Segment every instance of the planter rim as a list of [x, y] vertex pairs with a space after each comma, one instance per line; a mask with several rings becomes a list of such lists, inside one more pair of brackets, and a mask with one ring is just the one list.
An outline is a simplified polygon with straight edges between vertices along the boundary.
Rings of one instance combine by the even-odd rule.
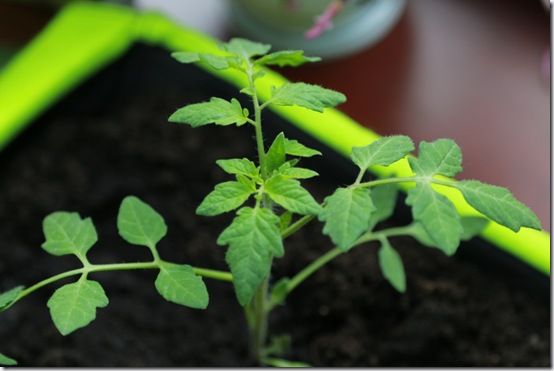
[[[0, 118], [0, 150], [39, 115], [86, 79], [122, 55], [137, 41], [164, 47], [172, 51], [176, 50], [215, 53], [221, 53], [216, 40], [209, 36], [177, 24], [161, 14], [152, 12], [140, 12], [132, 8], [106, 3], [77, 2], [66, 5], [41, 32], [0, 71], [0, 100], [2, 107]], [[365, 145], [379, 138], [378, 134], [364, 127], [336, 109], [328, 109], [322, 114], [298, 107], [271, 107], [272, 110], [286, 120], [343, 156], [348, 156], [352, 147]], [[481, 234], [484, 239], [546, 275], [550, 275], [550, 233], [523, 228], [517, 233], [492, 221]], [[452, 201], [462, 216], [472, 216], [481, 215], [466, 202], [458, 191], [438, 185], [436, 189]], [[377, 166], [369, 170], [377, 176], [384, 177], [395, 173], [401, 176], [412, 175], [408, 160], [404, 159], [388, 167]], [[267, 68], [266, 79], [260, 80], [258, 88], [263, 101], [269, 98], [271, 87], [280, 85], [288, 81], [281, 75]], [[237, 86], [246, 86], [246, 78], [234, 70], [219, 71], [205, 66], [206, 71], [217, 77]]]

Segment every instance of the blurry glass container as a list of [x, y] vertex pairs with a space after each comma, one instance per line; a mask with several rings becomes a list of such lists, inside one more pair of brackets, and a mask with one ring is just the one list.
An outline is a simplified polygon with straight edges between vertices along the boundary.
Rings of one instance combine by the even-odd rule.
[[399, 19], [406, 4], [406, 0], [346, 0], [342, 10], [333, 20], [332, 28], [328, 29], [315, 39], [307, 39], [304, 35], [306, 31], [312, 27], [317, 17], [323, 13], [332, 0], [230, 0], [232, 21], [238, 32], [248, 38], [273, 45], [275, 49], [300, 49], [305, 50], [307, 54], [317, 55], [326, 58], [335, 58], [351, 54], [375, 44], [387, 35]]

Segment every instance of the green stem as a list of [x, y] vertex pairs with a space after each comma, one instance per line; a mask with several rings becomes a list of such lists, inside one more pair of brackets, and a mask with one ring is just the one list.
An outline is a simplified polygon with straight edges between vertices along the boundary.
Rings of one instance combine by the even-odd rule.
[[[294, 289], [309, 277], [328, 263], [343, 253], [348, 252], [342, 250], [337, 247], [335, 247], [326, 253], [310, 263], [293, 277], [290, 280], [287, 285], [287, 295], [291, 293]], [[398, 227], [381, 230], [377, 232], [369, 232], [361, 236], [354, 244], [351, 249], [362, 244], [370, 241], [381, 240], [384, 238], [403, 235], [410, 235], [412, 230], [412, 225], [407, 225], [409, 226]], [[270, 311], [275, 305], [271, 304], [268, 309]]]
[[420, 177], [415, 176], [411, 177], [399, 177], [380, 179], [375, 180], [357, 184], [352, 185], [356, 187], [367, 188], [382, 185], [394, 183], [409, 182], [414, 182], [419, 180], [423, 178]]
[[[58, 281], [72, 276], [81, 275], [87, 275], [94, 272], [116, 271], [127, 270], [152, 269], [160, 269], [160, 266], [165, 262], [160, 259], [159, 260], [150, 262], [123, 263], [103, 264], [88, 264], [84, 267], [68, 271], [52, 276], [33, 285], [23, 290], [14, 301], [10, 303], [6, 309], [10, 307], [23, 298], [45, 286]], [[233, 278], [231, 273], [227, 272], [203, 268], [192, 267], [194, 272], [198, 275], [208, 278], [231, 282]]]
[[287, 295], [297, 287], [301, 283], [310, 276], [326, 264], [344, 252], [344, 251], [334, 246], [334, 248], [310, 263], [303, 269], [299, 272], [288, 282], [287, 287]]
[[284, 230], [281, 234], [283, 239], [284, 239], [295, 233], [315, 218], [315, 216], [311, 215], [306, 215], [299, 219]]
[[194, 273], [198, 275], [203, 277], [222, 281], [231, 282], [233, 281], [233, 277], [231, 273], [229, 272], [222, 271], [203, 268], [196, 267], [192, 267]]
[[[268, 298], [269, 277], [267, 277], [257, 290], [253, 300], [245, 311], [246, 316], [250, 326], [253, 358], [260, 364], [263, 364], [263, 352], [265, 345], [267, 333], [268, 313], [267, 308]], [[249, 88], [252, 93], [253, 100], [254, 118], [255, 135], [262, 179], [266, 180], [268, 177], [266, 162], [266, 155], [264, 143], [261, 114], [262, 108], [260, 105], [255, 85], [253, 65], [250, 62], [246, 71], [249, 83]], [[261, 201], [263, 207], [271, 209], [271, 201], [264, 195]]]
[[263, 356], [267, 334], [268, 322], [268, 316], [269, 312], [267, 307], [268, 299], [269, 277], [264, 280], [264, 281], [258, 290], [253, 300], [253, 312], [254, 316], [253, 320], [252, 337], [251, 336], [253, 357], [259, 364], [263, 364]]
[[262, 173], [262, 178], [267, 178], [267, 172], [265, 168], [265, 150], [264, 146], [262, 125], [261, 116], [261, 109], [259, 101], [253, 76], [253, 67], [250, 63], [247, 73], [249, 84], [249, 88], [252, 93], [253, 100], [254, 116], [254, 120], [253, 124], [255, 128], [255, 134], [259, 161]]

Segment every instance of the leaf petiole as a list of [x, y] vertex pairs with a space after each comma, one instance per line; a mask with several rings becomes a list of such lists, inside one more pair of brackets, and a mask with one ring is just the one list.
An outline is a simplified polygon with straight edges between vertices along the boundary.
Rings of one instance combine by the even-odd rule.
[[[285, 297], [289, 295], [296, 287], [325, 265], [343, 253], [348, 252], [336, 247], [333, 248], [309, 264], [289, 280], [286, 287], [286, 293]], [[404, 235], [412, 235], [412, 225], [406, 225], [408, 226], [397, 227], [381, 230], [377, 232], [369, 232], [361, 236], [352, 247], [353, 248], [367, 242], [385, 239], [389, 237]], [[270, 302], [268, 306], [268, 312], [279, 303]]]
[[[84, 267], [67, 271], [50, 277], [39, 282], [21, 291], [17, 297], [2, 310], [6, 310], [25, 297], [43, 287], [66, 278], [77, 275], [88, 276], [88, 274], [95, 272], [149, 269], [160, 269], [161, 265], [165, 264], [166, 262], [160, 259], [159, 260], [150, 262], [121, 263], [105, 264], [89, 264]], [[209, 269], [196, 267], [192, 267], [193, 272], [198, 275], [207, 278], [223, 281], [232, 282], [233, 278], [231, 273], [223, 271]]]

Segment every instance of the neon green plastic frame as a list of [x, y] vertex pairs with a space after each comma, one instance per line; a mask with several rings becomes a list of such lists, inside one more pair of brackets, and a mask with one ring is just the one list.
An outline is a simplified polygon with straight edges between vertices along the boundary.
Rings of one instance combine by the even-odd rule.
[[[65, 7], [28, 46], [18, 53], [0, 73], [0, 148], [6, 145], [28, 124], [50, 106], [84, 80], [125, 53], [133, 43], [139, 41], [161, 46], [174, 50], [220, 53], [217, 41], [210, 37], [172, 22], [163, 15], [155, 13], [142, 13], [130, 8], [104, 3], [74, 2]], [[322, 114], [297, 107], [271, 107], [275, 112], [293, 124], [344, 156], [348, 156], [353, 146], [365, 145], [379, 138], [377, 134], [365, 128], [337, 110], [329, 108]], [[482, 233], [483, 238], [545, 274], [550, 274], [550, 236], [547, 232], [523, 228], [517, 234], [493, 221]], [[467, 204], [459, 192], [450, 188], [437, 186], [437, 190], [452, 200], [461, 216], [481, 215]], [[262, 100], [269, 98], [270, 87], [282, 85], [287, 80], [276, 72], [268, 70], [267, 77], [260, 80], [259, 89]], [[386, 176], [394, 172], [401, 176], [411, 176], [411, 169], [405, 159], [389, 167], [375, 167], [370, 170], [379, 177]], [[218, 71], [205, 67], [208, 72], [236, 86], [246, 86], [246, 81], [242, 75], [233, 71]]]

